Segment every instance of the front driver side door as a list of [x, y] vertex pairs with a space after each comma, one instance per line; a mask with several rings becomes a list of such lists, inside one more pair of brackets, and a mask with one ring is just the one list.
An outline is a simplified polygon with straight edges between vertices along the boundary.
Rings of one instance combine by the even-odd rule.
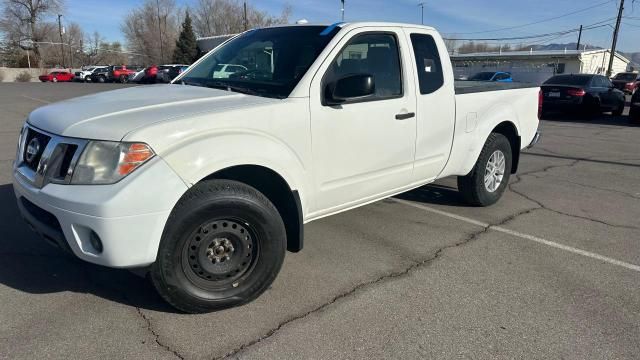
[[[416, 103], [414, 82], [407, 80], [409, 66], [408, 55], [400, 52], [401, 29], [389, 28], [383, 32], [370, 32], [363, 29], [353, 31], [343, 39], [320, 68], [311, 85], [310, 98], [312, 141], [316, 202], [314, 209], [317, 216], [345, 209], [390, 193], [409, 184], [411, 180], [415, 150], [416, 132]], [[326, 105], [325, 93], [336, 80], [350, 74], [368, 74], [373, 76], [375, 84], [375, 94], [366, 98], [335, 105]]]

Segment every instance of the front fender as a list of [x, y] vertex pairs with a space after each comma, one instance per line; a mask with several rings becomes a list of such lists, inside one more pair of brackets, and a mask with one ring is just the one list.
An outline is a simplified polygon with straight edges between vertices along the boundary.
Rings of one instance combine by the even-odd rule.
[[245, 165], [258, 165], [272, 170], [280, 175], [287, 183], [292, 190], [297, 190], [304, 206], [307, 186], [307, 170], [302, 155], [283, 141], [266, 133], [258, 131], [245, 129], [222, 129], [214, 132], [186, 139], [170, 147], [159, 154], [189, 186], [192, 186], [215, 172], [234, 166]]

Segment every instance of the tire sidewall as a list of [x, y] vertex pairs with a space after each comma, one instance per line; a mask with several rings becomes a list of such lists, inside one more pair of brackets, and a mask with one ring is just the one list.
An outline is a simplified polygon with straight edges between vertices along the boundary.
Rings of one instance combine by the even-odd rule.
[[[283, 263], [286, 247], [286, 236], [283, 223], [275, 209], [252, 199], [234, 196], [219, 196], [203, 201], [199, 199], [174, 215], [167, 225], [162, 238], [157, 261], [155, 265], [167, 292], [171, 293], [174, 306], [187, 311], [193, 310], [208, 311], [214, 307], [218, 309], [239, 305], [251, 301], [265, 291], [275, 278]], [[239, 282], [237, 287], [214, 293], [201, 288], [188, 279], [182, 267], [182, 254], [185, 244], [196, 229], [207, 222], [222, 219], [237, 219], [249, 225], [256, 238], [257, 254], [251, 272]], [[176, 298], [182, 300], [181, 304], [174, 303]]]

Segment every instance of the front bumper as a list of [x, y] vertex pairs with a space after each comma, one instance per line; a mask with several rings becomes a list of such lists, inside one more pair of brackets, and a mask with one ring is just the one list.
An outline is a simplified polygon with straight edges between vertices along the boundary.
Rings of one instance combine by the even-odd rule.
[[[171, 211], [177, 201], [187, 189], [186, 185], [162, 159], [156, 157], [121, 181], [112, 185], [70, 185], [48, 184], [40, 189], [34, 186], [22, 175], [14, 169], [13, 174], [13, 185], [19, 208], [24, 218], [35, 231], [46, 239], [70, 251], [82, 260], [101, 265], [112, 267], [139, 267], [154, 263], [164, 227]], [[91, 236], [99, 236], [102, 249], [96, 248], [91, 241]]]

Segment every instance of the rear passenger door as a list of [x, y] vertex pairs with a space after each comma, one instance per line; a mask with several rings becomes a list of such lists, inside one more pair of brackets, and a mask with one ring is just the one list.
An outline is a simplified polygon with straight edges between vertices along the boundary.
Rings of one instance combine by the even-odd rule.
[[415, 74], [412, 78], [417, 89], [417, 136], [413, 180], [417, 182], [424, 182], [436, 178], [444, 168], [451, 150], [455, 124], [455, 95], [452, 66], [448, 58], [445, 44], [434, 32], [422, 29], [405, 29], [405, 35], [409, 43], [412, 56], [412, 70]]

